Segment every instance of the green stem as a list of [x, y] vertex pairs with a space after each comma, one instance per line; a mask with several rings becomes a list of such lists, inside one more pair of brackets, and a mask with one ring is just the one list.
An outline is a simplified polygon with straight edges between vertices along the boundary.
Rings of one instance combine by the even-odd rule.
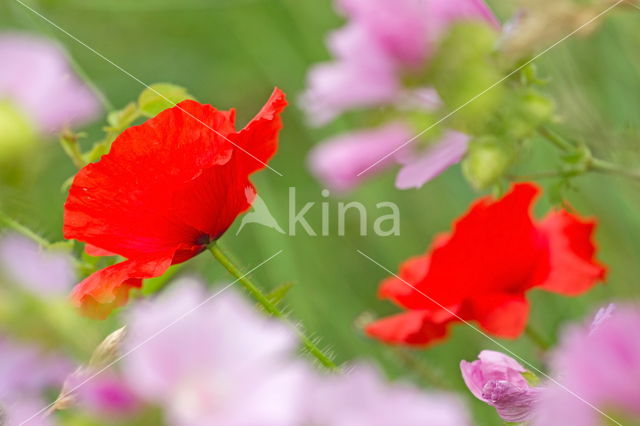
[[551, 348], [551, 344], [536, 330], [529, 325], [527, 325], [525, 329], [525, 333], [536, 346], [543, 352], [545, 352]]
[[27, 227], [21, 224], [4, 213], [0, 211], [0, 224], [4, 224], [8, 228], [12, 229], [17, 232], [27, 237], [37, 243], [43, 247], [47, 247], [51, 245], [50, 242], [45, 239]]
[[[249, 294], [272, 316], [283, 319], [284, 321], [289, 322], [285, 314], [254, 284], [248, 279], [221, 250], [215, 243], [209, 246], [209, 250], [215, 258], [230, 274], [236, 278], [238, 283], [240, 283]], [[309, 353], [313, 356], [324, 366], [333, 370], [337, 370], [338, 368], [328, 355], [327, 355], [307, 336], [297, 327], [294, 327], [299, 335], [303, 345]]]
[[[594, 157], [589, 154], [589, 159], [587, 165], [587, 171], [592, 171], [614, 175], [622, 176], [636, 180], [640, 180], [640, 171], [636, 170], [630, 170], [623, 166], [619, 165], [603, 160]], [[542, 136], [561, 150], [568, 153], [575, 152], [577, 148], [574, 143], [564, 138], [548, 128], [543, 127], [537, 130]]]
[[633, 179], [640, 180], [640, 171], [634, 170], [629, 170], [622, 166], [602, 160], [596, 158], [592, 158], [589, 165], [589, 168], [594, 171], [604, 173], [617, 175], [627, 177]]
[[538, 128], [539, 133], [549, 141], [555, 145], [555, 146], [564, 151], [571, 151], [575, 150], [575, 146], [570, 142], [559, 135], [553, 131], [545, 127]]
[[391, 347], [392, 351], [405, 366], [414, 372], [426, 383], [440, 389], [449, 390], [450, 386], [445, 381], [439, 371], [434, 370], [432, 367], [425, 362], [417, 357], [413, 351], [401, 348]]

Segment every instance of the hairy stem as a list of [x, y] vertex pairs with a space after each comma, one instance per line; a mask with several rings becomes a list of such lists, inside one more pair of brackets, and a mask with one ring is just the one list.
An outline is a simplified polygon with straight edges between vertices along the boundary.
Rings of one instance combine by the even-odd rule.
[[5, 212], [0, 211], [0, 224], [2, 224], [6, 227], [15, 231], [23, 235], [37, 243], [43, 247], [47, 247], [51, 245], [50, 242], [45, 239], [27, 227], [21, 224], [4, 213]]
[[[209, 250], [215, 258], [244, 288], [264, 309], [268, 313], [272, 316], [282, 319], [289, 324], [289, 321], [284, 313], [257, 286], [242, 273], [222, 250], [214, 243], [209, 248]], [[327, 355], [305, 334], [299, 328], [294, 326], [295, 330], [299, 335], [305, 349], [324, 366], [333, 370], [337, 370], [338, 368], [328, 355]]]
[[525, 333], [534, 344], [543, 352], [545, 352], [551, 348], [551, 344], [536, 330], [531, 326], [527, 325], [525, 329]]

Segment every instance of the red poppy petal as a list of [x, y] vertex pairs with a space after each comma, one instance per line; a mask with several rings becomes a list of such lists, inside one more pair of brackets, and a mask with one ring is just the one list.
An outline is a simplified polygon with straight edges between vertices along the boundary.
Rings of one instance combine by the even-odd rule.
[[[456, 305], [474, 297], [489, 293], [505, 293], [521, 291], [542, 280], [540, 264], [546, 262], [546, 240], [536, 228], [530, 215], [530, 206], [540, 190], [533, 184], [517, 184], [502, 198], [496, 201], [489, 198], [482, 199], [474, 204], [468, 213], [456, 222], [454, 230], [448, 239], [444, 240], [431, 251], [431, 261], [426, 276], [417, 287], [442, 305]], [[433, 309], [440, 308], [434, 304]]]
[[515, 338], [521, 335], [526, 326], [529, 312], [529, 305], [523, 294], [517, 295], [501, 294], [483, 296], [474, 299], [472, 303], [471, 312], [463, 315], [471, 320], [477, 320], [481, 328], [486, 332], [490, 334], [505, 338]]
[[443, 339], [447, 336], [449, 323], [456, 319], [450, 316], [441, 318], [436, 321], [431, 313], [424, 311], [420, 311], [414, 310], [388, 317], [382, 319], [371, 323], [366, 326], [365, 331], [369, 336], [390, 344], [401, 344], [421, 346], [427, 345]]
[[281, 113], [287, 105], [285, 94], [280, 89], [275, 88], [272, 94], [267, 102], [258, 114], [248, 123], [246, 127], [236, 134], [230, 137], [251, 156], [240, 150], [233, 155], [239, 156], [241, 167], [240, 173], [247, 175], [264, 168], [269, 160], [276, 152], [278, 145], [278, 134], [282, 127], [282, 122], [280, 116]]
[[256, 194], [255, 189], [249, 180], [250, 174], [264, 167], [277, 149], [278, 133], [282, 126], [280, 114], [286, 105], [285, 96], [279, 89], [275, 89], [269, 100], [258, 115], [238, 134], [230, 136], [236, 145], [232, 157], [227, 163], [204, 170], [201, 175], [184, 185], [175, 195], [172, 204], [175, 217], [180, 217], [192, 227], [209, 235], [211, 239], [217, 239], [233, 222], [239, 214], [248, 210]]
[[118, 254], [103, 249], [99, 247], [94, 246], [90, 244], [86, 244], [85, 247], [85, 253], [91, 256], [97, 257], [110, 256], [115, 256]]
[[548, 238], [549, 244], [551, 269], [548, 278], [538, 287], [544, 290], [570, 296], [582, 294], [606, 276], [606, 269], [595, 260], [594, 256], [596, 248], [592, 240], [593, 231], [596, 225], [595, 221], [584, 220], [565, 211], [563, 210], [550, 213], [538, 226]]
[[422, 295], [413, 288], [423, 279], [427, 272], [429, 264], [429, 257], [425, 255], [411, 258], [401, 265], [399, 273], [399, 278], [393, 276], [383, 281], [380, 286], [378, 296], [382, 299], [389, 299], [399, 305], [408, 309], [419, 309], [424, 308], [425, 302], [425, 296]]
[[94, 273], [75, 287], [71, 296], [72, 301], [87, 316], [100, 319], [106, 318], [112, 310], [126, 303], [128, 298], [128, 294], [131, 288], [140, 287], [143, 279], [162, 275], [172, 263], [172, 256], [165, 256], [144, 261], [134, 260], [128, 260], [108, 267]]
[[232, 146], [223, 136], [233, 131], [233, 112], [223, 112], [193, 101], [184, 101], [177, 106], [166, 110], [143, 124], [129, 128], [114, 141], [111, 151], [96, 163], [86, 166], [76, 175], [65, 206], [64, 234], [66, 238], [84, 241], [108, 251], [128, 257], [143, 257], [171, 249], [182, 243], [196, 241], [201, 233], [170, 212], [173, 195], [178, 188], [202, 174], [203, 170], [229, 161], [232, 153]]

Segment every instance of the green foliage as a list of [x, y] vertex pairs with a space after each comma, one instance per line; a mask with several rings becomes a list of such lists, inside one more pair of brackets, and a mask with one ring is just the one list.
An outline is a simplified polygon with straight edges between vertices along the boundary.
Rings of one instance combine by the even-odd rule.
[[150, 86], [143, 91], [138, 98], [138, 107], [141, 112], [148, 117], [152, 117], [166, 109], [172, 107], [181, 102], [188, 99], [194, 99], [185, 88], [176, 85], [165, 83], [158, 83]]

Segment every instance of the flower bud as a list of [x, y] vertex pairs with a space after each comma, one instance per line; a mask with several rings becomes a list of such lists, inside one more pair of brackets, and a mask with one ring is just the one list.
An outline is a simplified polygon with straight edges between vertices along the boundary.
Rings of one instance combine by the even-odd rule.
[[26, 117], [16, 108], [12, 105], [6, 102], [0, 102], [0, 129], [3, 129], [0, 133], [0, 164], [9, 164], [27, 154], [35, 145], [37, 138], [36, 131]]
[[463, 172], [468, 181], [477, 189], [485, 189], [494, 183], [504, 175], [513, 158], [513, 148], [501, 142], [496, 138], [487, 136], [475, 140], [471, 142], [467, 155], [462, 164]]

